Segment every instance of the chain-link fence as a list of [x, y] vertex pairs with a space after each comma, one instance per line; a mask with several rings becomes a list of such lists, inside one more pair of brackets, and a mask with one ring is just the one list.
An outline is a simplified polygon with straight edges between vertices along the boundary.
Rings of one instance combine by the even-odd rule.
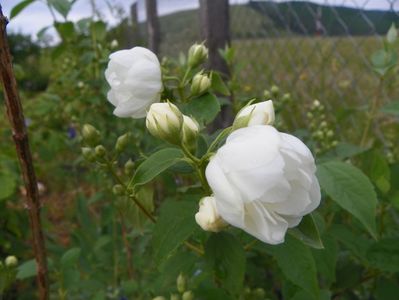
[[[382, 47], [382, 40], [392, 23], [399, 24], [399, 0], [327, 0], [305, 1], [260, 1], [230, 0], [230, 34], [232, 46], [236, 49], [236, 55], [238, 66], [238, 77], [241, 82], [243, 96], [258, 95], [275, 83], [284, 91], [289, 92], [305, 112], [308, 104], [317, 98], [336, 113], [337, 123], [346, 118], [353, 124], [353, 118], [349, 116], [368, 103], [368, 99], [374, 95], [378, 81], [370, 66], [370, 57], [372, 53]], [[179, 52], [185, 52], [194, 41], [201, 41], [201, 26], [198, 1], [158, 0], [158, 4], [161, 8], [160, 14], [161, 42], [160, 53], [177, 57]], [[399, 93], [399, 88], [389, 84], [382, 97], [387, 101]], [[162, 6], [169, 5], [169, 13], [162, 16]]]

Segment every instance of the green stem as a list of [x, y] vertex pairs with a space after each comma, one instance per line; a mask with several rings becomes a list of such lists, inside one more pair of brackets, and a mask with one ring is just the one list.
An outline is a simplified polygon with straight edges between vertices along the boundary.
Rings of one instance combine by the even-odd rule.
[[220, 142], [223, 139], [228, 135], [230, 134], [233, 129], [231, 125], [230, 127], [225, 128], [215, 139], [211, 144], [208, 149], [205, 155], [200, 159], [204, 159], [204, 157], [208, 156]]

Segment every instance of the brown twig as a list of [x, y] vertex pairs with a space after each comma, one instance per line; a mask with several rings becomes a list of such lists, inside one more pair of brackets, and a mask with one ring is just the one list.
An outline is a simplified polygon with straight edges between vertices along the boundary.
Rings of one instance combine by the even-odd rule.
[[23, 114], [22, 107], [17, 89], [17, 86], [12, 66], [11, 56], [7, 40], [6, 28], [8, 21], [4, 15], [0, 4], [0, 75], [4, 90], [6, 108], [8, 117], [11, 125], [13, 137], [15, 144], [27, 193], [27, 205], [32, 233], [33, 245], [37, 266], [37, 279], [39, 295], [39, 299], [46, 300], [49, 298], [49, 289], [47, 275], [47, 268], [46, 251], [40, 217], [40, 204], [36, 178], [31, 155], [26, 127]]

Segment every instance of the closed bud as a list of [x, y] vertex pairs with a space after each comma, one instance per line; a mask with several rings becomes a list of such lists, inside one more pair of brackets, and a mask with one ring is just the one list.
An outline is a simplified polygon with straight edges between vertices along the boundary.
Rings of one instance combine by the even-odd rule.
[[193, 78], [191, 86], [191, 94], [194, 95], [201, 95], [208, 91], [211, 85], [211, 81], [208, 76], [200, 73], [197, 73]]
[[82, 136], [84, 140], [84, 142], [91, 146], [94, 146], [99, 143], [100, 139], [100, 134], [98, 130], [93, 126], [89, 124], [85, 124], [82, 129]]
[[208, 49], [202, 44], [198, 44], [196, 43], [190, 47], [188, 54], [188, 65], [190, 68], [194, 68], [203, 63], [208, 57]]
[[291, 100], [291, 94], [289, 93], [285, 93], [282, 98], [282, 101], [285, 103], [289, 103]]
[[152, 299], [153, 300], [166, 300], [166, 298], [162, 296], [158, 296]]
[[278, 96], [279, 92], [280, 91], [278, 86], [274, 85], [271, 87], [271, 93], [274, 97]]
[[326, 135], [327, 135], [328, 138], [332, 138], [334, 136], [334, 132], [331, 130], [329, 130]]
[[253, 291], [253, 295], [254, 295], [256, 299], [263, 300], [266, 294], [264, 289], [262, 288], [258, 288]]
[[192, 300], [194, 299], [194, 295], [192, 291], [188, 291], [184, 292], [182, 296], [182, 300]]
[[180, 296], [177, 294], [173, 294], [170, 296], [170, 300], [180, 300]]
[[192, 152], [194, 152], [197, 146], [197, 140], [199, 132], [199, 126], [197, 122], [193, 119], [187, 116], [183, 115], [182, 137], [182, 141], [185, 146]]
[[178, 108], [174, 105], [168, 102], [169, 103], [156, 103], [152, 104], [146, 118], [146, 126], [149, 131], [152, 135], [168, 142], [176, 145], [180, 144], [180, 135], [182, 127], [183, 121], [183, 115]]
[[200, 200], [199, 209], [195, 216], [195, 219], [198, 225], [205, 231], [218, 232], [227, 226], [227, 223], [222, 219], [217, 210], [215, 198], [213, 197], [206, 197]]
[[233, 130], [239, 129], [239, 128], [252, 126], [257, 125], [272, 125], [275, 120], [275, 114], [272, 100], [268, 100], [260, 103], [249, 105], [240, 110], [235, 119], [233, 123]]
[[120, 196], [124, 195], [125, 190], [124, 188], [121, 184], [117, 184], [113, 186], [112, 191], [116, 196]]
[[269, 90], [264, 90], [263, 95], [263, 96], [265, 99], [269, 99], [273, 97], [272, 96]]
[[124, 168], [124, 170], [125, 174], [129, 176], [133, 174], [135, 165], [133, 161], [130, 159], [125, 163]]
[[85, 157], [83, 158], [89, 162], [94, 162], [96, 159], [95, 154], [93, 149], [88, 147], [82, 147], [82, 156]]
[[95, 154], [97, 158], [103, 158], [106, 154], [106, 150], [104, 146], [102, 145], [98, 145], [97, 147], [96, 145], [94, 152], [95, 150]]
[[7, 257], [6, 257], [5, 261], [5, 265], [10, 268], [15, 267], [18, 265], [18, 259], [14, 256], [9, 256]]
[[123, 152], [126, 148], [127, 145], [129, 141], [130, 135], [131, 134], [127, 133], [119, 137], [118, 138], [115, 145], [115, 150], [120, 153], [121, 152]]
[[176, 284], [178, 292], [181, 293], [183, 293], [186, 289], [186, 279], [185, 277], [181, 272], [177, 278]]

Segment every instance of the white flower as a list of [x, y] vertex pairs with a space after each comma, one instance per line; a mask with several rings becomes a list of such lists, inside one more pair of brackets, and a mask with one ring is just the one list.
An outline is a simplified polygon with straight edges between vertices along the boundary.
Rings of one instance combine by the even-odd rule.
[[235, 119], [233, 124], [233, 128], [236, 129], [249, 126], [260, 125], [272, 125], [275, 120], [275, 114], [272, 100], [268, 100], [260, 103], [250, 105], [243, 108], [237, 115]]
[[142, 118], [146, 116], [146, 112], [152, 103], [159, 102], [162, 89], [161, 72], [160, 64], [155, 54], [145, 48], [139, 47], [135, 47], [129, 50], [123, 50], [117, 51], [111, 54], [109, 63], [105, 73], [105, 77], [111, 87], [107, 95], [108, 99], [115, 107], [114, 114], [119, 117], [123, 117]]
[[283, 243], [287, 229], [298, 225], [303, 216], [311, 212], [319, 205], [321, 196], [319, 184], [315, 174], [316, 169], [314, 159], [309, 149], [297, 138], [291, 135], [278, 132], [274, 127], [266, 125], [257, 125], [236, 130], [227, 138], [226, 142], [211, 159], [206, 169], [206, 177], [215, 197], [217, 210], [223, 219], [230, 224], [240, 228], [264, 242], [271, 244]]
[[152, 104], [147, 114], [146, 121], [146, 126], [147, 128], [153, 136], [160, 138], [174, 144], [178, 144], [180, 141], [180, 136], [183, 123], [183, 115], [177, 107], [173, 104], [168, 102], [169, 103], [156, 103]]
[[195, 214], [195, 219], [197, 223], [203, 230], [208, 231], [217, 232], [224, 228], [227, 224], [220, 216], [217, 211], [216, 205], [214, 197], [206, 197], [200, 200], [199, 211]]

